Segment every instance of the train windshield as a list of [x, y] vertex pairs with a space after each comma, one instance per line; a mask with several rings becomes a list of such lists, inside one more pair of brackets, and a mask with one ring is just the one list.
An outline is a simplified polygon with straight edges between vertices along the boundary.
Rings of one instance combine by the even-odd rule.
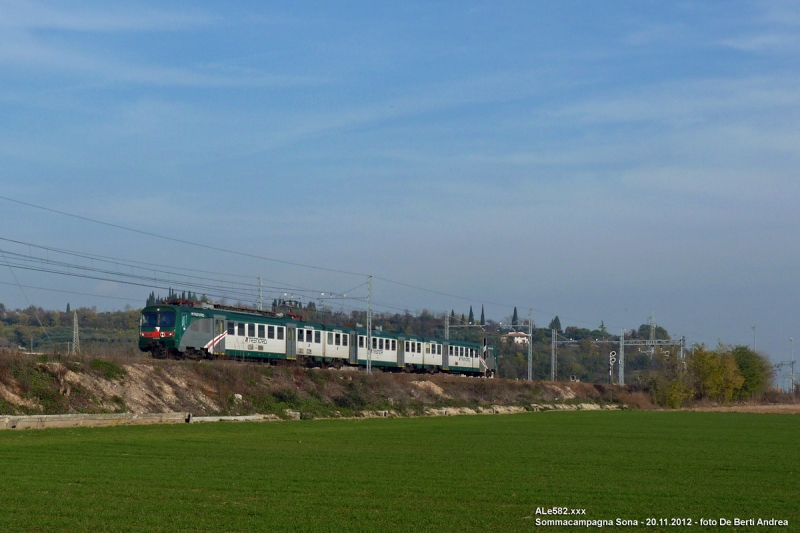
[[141, 325], [147, 327], [174, 327], [176, 314], [173, 312], [170, 311], [166, 312], [142, 312]]

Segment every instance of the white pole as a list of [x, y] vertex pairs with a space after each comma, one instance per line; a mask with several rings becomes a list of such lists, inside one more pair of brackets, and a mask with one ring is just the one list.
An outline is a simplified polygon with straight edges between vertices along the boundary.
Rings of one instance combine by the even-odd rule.
[[529, 323], [528, 344], [528, 381], [533, 381], [532, 354], [532, 310], [529, 310], [528, 319]]
[[366, 370], [367, 374], [371, 374], [372, 343], [372, 311], [371, 307], [372, 285], [372, 276], [368, 276], [367, 285], [367, 298], [368, 302], [367, 317], [367, 363]]
[[625, 383], [624, 372], [625, 358], [624, 345], [625, 330], [623, 329], [621, 333], [620, 339], [619, 364], [618, 368], [619, 380], [619, 385], [624, 387]]

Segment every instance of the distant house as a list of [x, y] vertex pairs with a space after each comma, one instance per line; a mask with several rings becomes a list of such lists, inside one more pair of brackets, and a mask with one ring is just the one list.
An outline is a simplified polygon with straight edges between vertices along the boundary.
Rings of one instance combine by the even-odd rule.
[[527, 334], [519, 332], [513, 332], [502, 336], [506, 341], [510, 343], [512, 342], [517, 345], [527, 345], [529, 341]]

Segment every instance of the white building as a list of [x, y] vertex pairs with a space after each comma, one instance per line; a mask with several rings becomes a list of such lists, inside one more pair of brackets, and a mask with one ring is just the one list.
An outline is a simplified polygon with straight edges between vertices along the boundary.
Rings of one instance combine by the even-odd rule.
[[508, 342], [512, 342], [517, 345], [527, 345], [529, 341], [528, 336], [526, 333], [517, 332], [513, 332], [502, 336]]

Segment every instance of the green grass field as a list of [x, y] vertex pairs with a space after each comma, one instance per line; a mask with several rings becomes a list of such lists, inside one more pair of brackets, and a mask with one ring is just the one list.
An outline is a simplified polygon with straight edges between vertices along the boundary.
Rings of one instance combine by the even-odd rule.
[[[641, 523], [647, 518], [777, 518], [790, 520], [784, 531], [800, 531], [800, 416], [669, 412], [552, 412], [499, 416], [467, 416], [440, 418], [309, 421], [278, 423], [228, 423], [88, 429], [0, 431], [0, 530], [7, 531], [522, 531], [535, 530], [536, 508], [558, 506], [586, 509], [586, 519], [638, 519], [642, 531], [686, 529], [717, 531], [721, 527], [647, 527]], [[766, 528], [727, 528], [731, 531], [762, 531]], [[563, 531], [587, 528], [545, 528]]]

